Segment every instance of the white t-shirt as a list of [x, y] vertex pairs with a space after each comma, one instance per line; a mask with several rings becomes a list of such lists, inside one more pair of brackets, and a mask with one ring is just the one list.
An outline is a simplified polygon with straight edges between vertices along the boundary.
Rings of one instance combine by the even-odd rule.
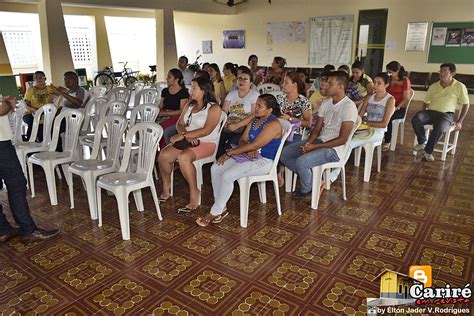
[[9, 116], [7, 113], [6, 115], [2, 116], [0, 116], [0, 141], [4, 141], [11, 140], [13, 136], [10, 125]]
[[250, 90], [246, 96], [242, 98], [238, 96], [238, 90], [235, 90], [228, 93], [225, 99], [225, 101], [229, 102], [229, 109], [228, 120], [231, 119], [231, 121], [239, 121], [251, 114], [251, 110], [252, 104], [255, 104], [259, 96], [258, 92], [254, 90]]
[[[355, 103], [346, 96], [336, 104], [333, 104], [332, 98], [327, 99], [322, 102], [318, 113], [321, 118], [322, 116], [324, 123], [322, 129], [318, 138], [325, 142], [329, 141], [338, 137], [340, 133], [342, 122], [347, 121], [351, 121], [355, 123], [357, 119], [358, 113]], [[341, 145], [334, 148], [336, 151], [340, 159], [344, 159], [342, 152], [344, 145]]]

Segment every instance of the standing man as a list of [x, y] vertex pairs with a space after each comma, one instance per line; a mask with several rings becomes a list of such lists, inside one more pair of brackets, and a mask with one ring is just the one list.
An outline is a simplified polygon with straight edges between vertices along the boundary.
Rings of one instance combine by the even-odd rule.
[[[416, 150], [424, 150], [424, 158], [428, 161], [434, 161], [433, 150], [438, 141], [444, 132], [454, 123], [455, 130], [461, 130], [463, 121], [469, 109], [469, 101], [467, 89], [465, 85], [454, 78], [456, 71], [456, 66], [451, 63], [445, 63], [440, 66], [440, 80], [430, 86], [424, 100], [424, 110], [417, 112], [412, 119], [412, 125], [417, 137], [418, 143], [414, 148]], [[428, 139], [426, 139], [424, 125], [432, 123], [433, 129]], [[462, 105], [461, 113], [455, 121], [454, 114], [458, 105]]]
[[302, 198], [311, 194], [312, 188], [312, 172], [311, 168], [331, 162], [336, 162], [344, 158], [343, 147], [349, 136], [353, 126], [357, 119], [358, 113], [356, 105], [345, 94], [349, 82], [349, 78], [348, 74], [342, 71], [327, 72], [328, 78], [327, 82], [328, 88], [327, 93], [330, 98], [323, 101], [318, 112], [319, 116], [315, 127], [312, 131], [310, 136], [306, 141], [298, 142], [294, 142], [284, 148], [281, 157], [281, 162], [291, 170], [299, 175], [300, 181], [300, 189], [293, 193], [293, 198]]
[[184, 82], [186, 86], [190, 86], [193, 78], [194, 76], [194, 72], [188, 68], [187, 69], [188, 63], [188, 58], [185, 56], [180, 56], [178, 62], [178, 67], [182, 73], [184, 78]]
[[46, 230], [37, 228], [31, 216], [26, 197], [26, 181], [14, 148], [11, 142], [12, 136], [8, 118], [8, 113], [16, 108], [15, 98], [6, 96], [0, 102], [0, 183], [3, 179], [7, 188], [10, 207], [14, 219], [19, 227], [18, 232], [10, 225], [3, 213], [3, 208], [0, 202], [0, 244], [8, 242], [12, 238], [19, 234], [21, 240], [25, 243], [49, 239], [59, 234], [59, 230]]

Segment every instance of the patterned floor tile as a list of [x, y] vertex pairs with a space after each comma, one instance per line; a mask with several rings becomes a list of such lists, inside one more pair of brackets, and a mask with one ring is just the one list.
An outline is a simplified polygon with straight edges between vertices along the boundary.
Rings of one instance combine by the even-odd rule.
[[327, 269], [331, 270], [339, 261], [343, 257], [346, 252], [347, 248], [337, 245], [329, 244], [325, 238], [307, 237], [291, 251], [290, 255], [294, 258], [308, 262], [309, 266], [313, 265]]

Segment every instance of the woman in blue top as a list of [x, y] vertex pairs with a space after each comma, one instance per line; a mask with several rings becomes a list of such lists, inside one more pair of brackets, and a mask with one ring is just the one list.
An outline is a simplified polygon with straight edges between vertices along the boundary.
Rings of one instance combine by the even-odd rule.
[[211, 168], [211, 174], [214, 197], [215, 201], [209, 213], [202, 217], [200, 217], [196, 220], [197, 224], [204, 227], [212, 223], [219, 223], [229, 214], [226, 210], [226, 204], [232, 194], [234, 186], [234, 181], [245, 176], [253, 176], [265, 174], [269, 172], [281, 142], [282, 132], [282, 127], [277, 117], [281, 116], [280, 107], [273, 95], [269, 94], [263, 94], [257, 99], [255, 109], [255, 117], [251, 123], [246, 128], [239, 141], [238, 147], [233, 148], [226, 151]]

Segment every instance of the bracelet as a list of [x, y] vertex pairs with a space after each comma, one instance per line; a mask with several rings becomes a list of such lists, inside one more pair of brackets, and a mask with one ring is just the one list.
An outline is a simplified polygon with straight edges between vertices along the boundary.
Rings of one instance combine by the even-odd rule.
[[226, 156], [231, 157], [232, 155], [228, 153], [230, 150], [226, 150], [225, 152]]

